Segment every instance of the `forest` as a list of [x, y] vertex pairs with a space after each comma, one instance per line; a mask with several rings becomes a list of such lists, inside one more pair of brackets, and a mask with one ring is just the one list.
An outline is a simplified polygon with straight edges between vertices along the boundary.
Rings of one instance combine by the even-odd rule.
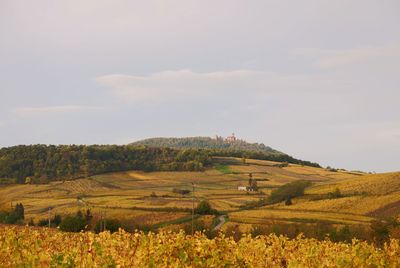
[[308, 166], [319, 167], [321, 166], [317, 163], [297, 159], [289, 155], [271, 148], [272, 147], [267, 146], [262, 143], [250, 143], [240, 139], [228, 142], [223, 138], [218, 136], [216, 138], [204, 137], [165, 138], [151, 138], [138, 141], [130, 145], [167, 148], [186, 149], [192, 148], [195, 149], [205, 149], [212, 156], [234, 157], [247, 158], [280, 162], [284, 162]]
[[216, 138], [206, 137], [194, 137], [172, 138], [150, 138], [142, 140], [132, 143], [132, 145], [143, 145], [151, 147], [165, 147], [183, 149], [187, 148], [206, 149], [216, 149], [218, 150], [223, 149], [260, 152], [271, 154], [284, 154], [267, 146], [261, 143], [250, 143], [240, 139], [237, 139], [234, 141], [227, 142], [223, 137], [217, 136]]
[[166, 148], [150, 148], [142, 146], [92, 145], [88, 146], [82, 145], [21, 145], [19, 146], [10, 147], [0, 149], [0, 183], [46, 183], [50, 181], [57, 180], [73, 179], [105, 173], [130, 170], [155, 171], [197, 171], [202, 170], [204, 166], [210, 164], [210, 156], [206, 151], [193, 149], [182, 150]]
[[289, 155], [285, 154], [273, 154], [257, 151], [240, 150], [232, 149], [210, 149], [206, 150], [210, 156], [231, 157], [245, 158], [252, 159], [265, 160], [279, 162], [283, 162], [302, 165], [306, 166], [317, 167], [322, 167], [317, 163], [313, 162], [304, 160], [297, 159]]

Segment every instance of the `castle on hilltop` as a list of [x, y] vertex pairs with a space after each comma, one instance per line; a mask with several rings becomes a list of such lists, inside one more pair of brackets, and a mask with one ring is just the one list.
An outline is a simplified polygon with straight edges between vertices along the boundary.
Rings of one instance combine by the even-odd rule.
[[221, 141], [228, 143], [233, 143], [237, 141], [241, 141], [239, 139], [238, 140], [233, 132], [232, 135], [225, 138], [221, 136], [216, 135], [216, 140]]
[[233, 132], [232, 135], [225, 138], [225, 142], [231, 143], [229, 142], [235, 142], [237, 139], [234, 134]]

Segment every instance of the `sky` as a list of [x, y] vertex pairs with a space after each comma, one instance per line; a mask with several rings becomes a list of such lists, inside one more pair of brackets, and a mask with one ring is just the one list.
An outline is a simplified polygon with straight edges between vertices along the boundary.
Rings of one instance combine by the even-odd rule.
[[24, 144], [124, 144], [147, 137], [226, 136], [235, 133], [237, 137], [252, 142], [259, 142], [298, 158], [317, 162], [325, 166], [358, 170], [381, 172], [400, 171], [400, 1], [339, 0], [213, 1], [172, 1], [74, 0], [44, 1], [0, 0], [0, 147]]

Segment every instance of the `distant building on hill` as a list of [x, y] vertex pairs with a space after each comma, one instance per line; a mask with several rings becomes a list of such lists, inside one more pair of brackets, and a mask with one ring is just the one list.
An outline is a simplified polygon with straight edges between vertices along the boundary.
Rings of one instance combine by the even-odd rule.
[[237, 141], [237, 139], [234, 134], [233, 132], [232, 135], [225, 138], [225, 142], [228, 142], [229, 143]]

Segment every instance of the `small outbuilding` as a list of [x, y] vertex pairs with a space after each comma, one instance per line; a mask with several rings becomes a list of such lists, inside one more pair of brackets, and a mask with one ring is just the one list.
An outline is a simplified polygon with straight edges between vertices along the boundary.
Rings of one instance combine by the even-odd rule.
[[238, 186], [238, 190], [241, 191], [248, 191], [248, 187], [244, 186]]

